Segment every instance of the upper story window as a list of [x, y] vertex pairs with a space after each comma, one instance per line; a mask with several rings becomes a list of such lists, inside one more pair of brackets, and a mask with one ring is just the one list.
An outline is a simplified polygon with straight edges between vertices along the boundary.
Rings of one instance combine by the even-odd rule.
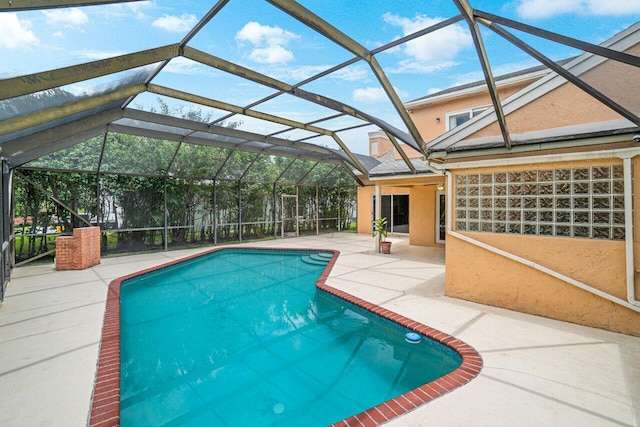
[[484, 106], [450, 113], [447, 113], [446, 118], [447, 118], [446, 125], [446, 131], [450, 130], [462, 124], [486, 110], [490, 108], [490, 106]]
[[378, 154], [378, 142], [371, 142], [370, 151], [372, 152], [369, 154], [374, 155]]

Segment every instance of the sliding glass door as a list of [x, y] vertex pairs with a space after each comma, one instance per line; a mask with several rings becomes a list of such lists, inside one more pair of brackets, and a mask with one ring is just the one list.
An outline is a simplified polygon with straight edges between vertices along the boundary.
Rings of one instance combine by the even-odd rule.
[[436, 228], [435, 232], [436, 238], [436, 243], [445, 243], [446, 235], [446, 195], [443, 190], [436, 192]]
[[[409, 195], [381, 195], [381, 217], [387, 217], [387, 231], [393, 233], [409, 233]], [[372, 220], [375, 219], [376, 200], [374, 194], [373, 199]]]

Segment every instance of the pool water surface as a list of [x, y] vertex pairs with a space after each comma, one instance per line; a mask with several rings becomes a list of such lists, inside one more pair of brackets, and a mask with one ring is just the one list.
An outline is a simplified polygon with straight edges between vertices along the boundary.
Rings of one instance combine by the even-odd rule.
[[[121, 426], [282, 425], [328, 425], [353, 416], [377, 405], [381, 407], [397, 396], [410, 396], [437, 390], [433, 397], [443, 393], [437, 379], [445, 376], [450, 379], [461, 372], [460, 384], [476, 376], [459, 370], [463, 357], [450, 347], [425, 337], [417, 344], [404, 339], [409, 329], [317, 288], [316, 283], [335, 253], [329, 251], [223, 249], [123, 281], [120, 286], [120, 382], [119, 422]], [[433, 385], [429, 390], [422, 387], [429, 382]]]

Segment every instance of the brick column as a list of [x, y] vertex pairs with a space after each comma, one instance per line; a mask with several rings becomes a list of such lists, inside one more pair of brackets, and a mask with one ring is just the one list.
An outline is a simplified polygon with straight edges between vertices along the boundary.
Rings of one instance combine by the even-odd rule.
[[79, 270], [88, 268], [92, 266], [100, 264], [100, 227], [83, 227], [74, 229], [73, 236], [60, 236], [56, 238], [56, 270]]

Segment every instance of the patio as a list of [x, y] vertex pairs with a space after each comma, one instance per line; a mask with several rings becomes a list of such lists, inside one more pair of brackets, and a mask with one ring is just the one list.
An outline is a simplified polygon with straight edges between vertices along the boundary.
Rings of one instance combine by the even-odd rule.
[[[582, 425], [640, 425], [640, 338], [633, 337], [444, 297], [444, 249], [411, 246], [403, 239], [393, 238], [392, 255], [374, 254], [371, 236], [343, 233], [246, 244], [251, 246], [328, 248], [339, 250], [341, 254], [327, 281], [330, 285], [457, 337], [476, 348], [485, 360], [481, 375], [468, 384], [388, 424], [395, 426], [445, 425]], [[0, 424], [4, 426], [86, 426], [95, 372], [107, 285], [115, 278], [205, 250], [201, 248], [103, 259], [100, 265], [86, 270], [57, 272], [51, 264], [16, 268], [5, 301], [0, 307], [0, 386], [5, 392], [0, 404]]]

